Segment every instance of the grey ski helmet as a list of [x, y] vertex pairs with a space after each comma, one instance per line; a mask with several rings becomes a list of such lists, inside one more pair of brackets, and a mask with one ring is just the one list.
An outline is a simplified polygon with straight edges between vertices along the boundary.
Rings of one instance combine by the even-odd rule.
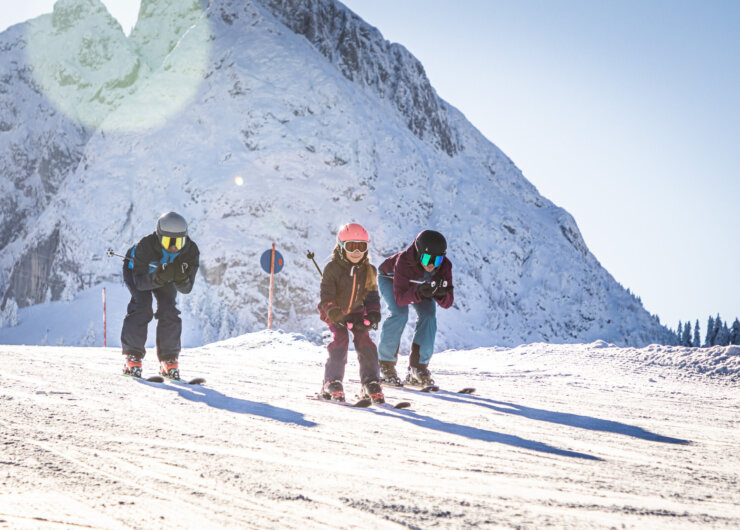
[[169, 212], [160, 216], [157, 222], [156, 232], [162, 245], [166, 249], [175, 246], [178, 250], [182, 248], [185, 243], [187, 232], [187, 222], [183, 217], [175, 212]]

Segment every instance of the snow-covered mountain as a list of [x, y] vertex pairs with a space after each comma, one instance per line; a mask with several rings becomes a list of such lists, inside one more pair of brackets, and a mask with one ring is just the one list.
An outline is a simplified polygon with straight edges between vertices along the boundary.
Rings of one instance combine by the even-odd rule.
[[[192, 295], [181, 298], [186, 317], [199, 319], [204, 343], [266, 326], [268, 276], [259, 268], [259, 256], [274, 240], [288, 263], [276, 280], [276, 327], [303, 332], [321, 327], [316, 312], [319, 277], [305, 255], [307, 249], [328, 257], [337, 225], [358, 220], [371, 232], [373, 263], [407, 246], [420, 230], [431, 227], [447, 235], [456, 284], [456, 304], [451, 311], [439, 311], [439, 348], [542, 341], [585, 342], [601, 339], [620, 344], [640, 345], [665, 340], [665, 328], [602, 267], [588, 249], [572, 216], [540, 195], [512, 162], [432, 89], [421, 65], [402, 45], [387, 43], [379, 32], [335, 0], [235, 0], [143, 2], [139, 21], [127, 40], [118, 25], [106, 19], [100, 0], [59, 0], [54, 13], [0, 33], [0, 48], [15, 51], [0, 58], [0, 95], [10, 101], [21, 88], [29, 94], [29, 104], [0, 109], [0, 168], [11, 168], [1, 185], [11, 193], [1, 201], [5, 239], [0, 264], [3, 305], [13, 300], [22, 307], [54, 299], [73, 299], [84, 286], [117, 278], [121, 264], [101, 258], [108, 246], [121, 252], [151, 230], [159, 213], [173, 208], [191, 220], [191, 234], [202, 250], [202, 274]], [[26, 207], [25, 189], [39, 179], [17, 165], [15, 152], [43, 160], [48, 144], [34, 145], [29, 139], [56, 128], [53, 120], [64, 120], [69, 141], [58, 148], [70, 156], [53, 166], [58, 185], [40, 201]], [[40, 68], [24, 50], [36, 28], [46, 24], [49, 40], [60, 50], [77, 50], [54, 63], [53, 56]], [[74, 102], [73, 111], [53, 102], [58, 96]], [[30, 76], [39, 71], [60, 86]], [[6, 227], [10, 221], [24, 227], [20, 234]], [[63, 9], [64, 24], [53, 23]]]

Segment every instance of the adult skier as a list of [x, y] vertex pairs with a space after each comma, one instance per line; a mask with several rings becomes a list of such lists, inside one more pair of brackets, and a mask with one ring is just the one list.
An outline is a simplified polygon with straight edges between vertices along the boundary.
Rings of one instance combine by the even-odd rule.
[[[390, 314], [383, 323], [378, 351], [382, 383], [395, 386], [406, 384], [417, 386], [435, 385], [428, 367], [433, 353], [437, 327], [436, 318], [436, 305], [448, 309], [454, 302], [454, 292], [452, 278], [452, 264], [446, 256], [447, 244], [443, 234], [432, 230], [425, 230], [418, 234], [413, 243], [405, 250], [397, 253], [385, 260], [380, 267], [379, 290], [388, 307]], [[409, 305], [418, 313], [409, 359], [407, 379], [402, 383], [395, 370], [401, 337], [408, 319]]]
[[[199, 248], [188, 236], [187, 221], [176, 212], [169, 212], [159, 216], [155, 232], [144, 237], [126, 252], [123, 268], [123, 279], [131, 294], [121, 333], [121, 343], [125, 361], [123, 374], [141, 377], [143, 358], [146, 352], [147, 327], [153, 316], [157, 318], [156, 347], [161, 373], [164, 377], [180, 380], [178, 359], [181, 348], [182, 322], [176, 304], [177, 292], [187, 294], [191, 292], [199, 265]], [[157, 312], [152, 312], [152, 295], [157, 301]]]
[[327, 323], [334, 338], [328, 346], [328, 358], [326, 362], [322, 390], [323, 398], [338, 401], [345, 401], [343, 381], [347, 359], [350, 330], [353, 335], [353, 340], [358, 357], [363, 398], [369, 398], [376, 403], [384, 403], [384, 397], [379, 380], [377, 347], [369, 336], [369, 328], [376, 327], [380, 319], [380, 302], [377, 283], [377, 270], [369, 261], [368, 245], [370, 240], [368, 232], [358, 223], [349, 223], [339, 229], [331, 260], [326, 266], [322, 275], [318, 308], [322, 320]]

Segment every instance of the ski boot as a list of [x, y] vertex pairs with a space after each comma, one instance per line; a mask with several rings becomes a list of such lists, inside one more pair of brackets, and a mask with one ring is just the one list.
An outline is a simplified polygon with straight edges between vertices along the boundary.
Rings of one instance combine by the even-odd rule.
[[123, 374], [134, 377], [141, 378], [142, 376], [142, 360], [140, 356], [133, 354], [124, 354], [125, 361], [123, 369]]
[[160, 360], [160, 372], [163, 377], [174, 380], [179, 381], [180, 379], [179, 367], [178, 362], [178, 358], [170, 358], [172, 359]]
[[345, 400], [345, 394], [343, 388], [342, 382], [338, 380], [333, 381], [329, 381], [324, 383], [322, 390], [322, 397], [328, 400], [344, 402]]
[[385, 402], [384, 396], [381, 385], [376, 381], [372, 381], [362, 385], [361, 398], [370, 398], [373, 403], [381, 404]]
[[404, 386], [396, 371], [394, 362], [386, 361], [380, 361], [380, 382], [387, 386], [400, 387]]
[[405, 382], [407, 384], [417, 386], [423, 386], [423, 387], [435, 385], [434, 381], [432, 378], [431, 374], [426, 365], [420, 365], [416, 367], [410, 366]]

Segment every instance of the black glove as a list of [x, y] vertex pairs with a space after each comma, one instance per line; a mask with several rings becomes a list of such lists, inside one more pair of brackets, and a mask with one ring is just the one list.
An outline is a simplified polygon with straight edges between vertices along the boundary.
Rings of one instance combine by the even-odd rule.
[[370, 322], [372, 327], [377, 330], [377, 326], [381, 319], [381, 315], [380, 312], [376, 311], [372, 311], [368, 312], [365, 318]]
[[338, 326], [343, 327], [346, 325], [344, 321], [345, 316], [341, 309], [337, 306], [330, 308], [327, 312], [327, 317], [330, 322]]
[[445, 298], [447, 294], [453, 289], [453, 286], [444, 279], [436, 288], [434, 295], [435, 299], [441, 300]]
[[428, 283], [419, 284], [416, 290], [416, 296], [422, 300], [431, 299], [434, 297], [434, 288]]
[[171, 264], [165, 263], [160, 264], [154, 272], [154, 276], [153, 283], [156, 285], [161, 286], [173, 280], [174, 272], [174, 267], [168, 266]]
[[189, 267], [188, 263], [180, 263], [182, 264], [172, 263], [173, 273], [173, 281], [178, 284], [183, 283], [188, 280], [189, 276]]

